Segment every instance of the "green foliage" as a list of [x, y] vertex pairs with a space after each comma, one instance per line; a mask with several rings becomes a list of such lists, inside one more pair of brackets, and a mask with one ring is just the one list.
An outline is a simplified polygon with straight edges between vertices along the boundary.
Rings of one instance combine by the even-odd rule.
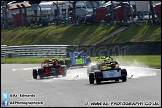
[[51, 25], [47, 27], [30, 28], [32, 27], [25, 28], [27, 27], [19, 27], [14, 29], [2, 30], [1, 31], [1, 44], [4, 45], [14, 46], [17, 45], [90, 45], [107, 35], [118, 28], [118, 25], [102, 25], [98, 26], [94, 25], [90, 25], [84, 26], [86, 25], [74, 26], [62, 26], [64, 25], [57, 26]]
[[[113, 25], [98, 25], [100, 26], [94, 25], [86, 25], [67, 26], [63, 25], [57, 26], [51, 25], [47, 27], [39, 27], [35, 28], [29, 27], [28, 28], [24, 27], [20, 27], [12, 29], [2, 30], [1, 31], [1, 44], [4, 45], [16, 46], [17, 45], [66, 45], [90, 45], [99, 40], [103, 38], [115, 30], [120, 26], [116, 25], [111, 24]], [[139, 26], [134, 24], [130, 27], [122, 32], [112, 37], [105, 41], [106, 42], [101, 43], [102, 45], [115, 43], [132, 42], [151, 41], [156, 41], [161, 40], [161, 26], [159, 25], [152, 25], [144, 24]]]
[[146, 24], [140, 25], [134, 25], [136, 24], [133, 25], [127, 29], [120, 33], [115, 35], [104, 42], [100, 44], [104, 45], [110, 43], [117, 43], [132, 42], [136, 42], [151, 41], [157, 41], [161, 40], [161, 25], [150, 25]]

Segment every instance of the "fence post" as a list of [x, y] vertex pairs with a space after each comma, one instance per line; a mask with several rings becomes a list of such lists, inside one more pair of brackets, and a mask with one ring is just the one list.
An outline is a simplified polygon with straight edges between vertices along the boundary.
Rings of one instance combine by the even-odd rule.
[[114, 23], [114, 15], [113, 8], [114, 10], [114, 5], [113, 1], [111, 1], [111, 5], [112, 17], [113, 25]]
[[8, 29], [8, 23], [7, 10], [6, 5], [3, 7], [4, 11], [4, 19], [5, 25], [4, 23], [6, 29], [7, 27]]
[[17, 4], [16, 6], [19, 8], [20, 14], [20, 21], [22, 27], [23, 25], [23, 20], [21, 7]]
[[38, 6], [40, 9], [40, 15], [41, 23], [43, 26], [42, 14], [41, 6], [38, 4]]
[[55, 4], [57, 8], [57, 23], [56, 21], [57, 24], [55, 25], [59, 25], [59, 13], [58, 4], [58, 0], [57, 3], [53, 2], [54, 6]]
[[26, 22], [26, 26], [28, 26], [28, 23], [30, 26], [30, 22], [28, 18], [26, 8], [24, 4], [22, 4], [20, 5], [24, 8], [25, 18]]
[[152, 17], [153, 24], [156, 24], [155, 17], [154, 8], [153, 10], [153, 5], [152, 1], [149, 1], [150, 7], [150, 9]]
[[131, 10], [130, 0], [129, 2], [128, 0], [129, 5], [129, 9], [131, 16], [133, 22], [134, 24], [134, 19], [132, 11], [134, 10]]

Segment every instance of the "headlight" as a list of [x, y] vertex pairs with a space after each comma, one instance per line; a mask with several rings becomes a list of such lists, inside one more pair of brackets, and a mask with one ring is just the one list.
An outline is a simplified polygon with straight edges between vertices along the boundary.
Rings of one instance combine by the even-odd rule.
[[85, 16], [87, 17], [85, 18], [88, 18], [92, 16], [89, 14]]
[[87, 15], [91, 16], [93, 13], [94, 12], [87, 12]]

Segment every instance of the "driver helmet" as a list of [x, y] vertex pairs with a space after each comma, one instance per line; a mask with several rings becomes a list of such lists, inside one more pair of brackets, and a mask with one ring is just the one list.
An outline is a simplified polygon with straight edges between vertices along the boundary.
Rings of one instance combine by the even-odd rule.
[[107, 59], [107, 62], [111, 62], [111, 58], [109, 57], [105, 58]]
[[58, 65], [58, 60], [56, 59], [53, 60], [53, 65]]

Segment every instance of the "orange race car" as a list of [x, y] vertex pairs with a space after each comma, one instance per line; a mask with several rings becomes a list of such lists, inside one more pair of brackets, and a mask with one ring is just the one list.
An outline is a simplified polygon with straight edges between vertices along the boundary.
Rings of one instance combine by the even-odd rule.
[[52, 76], [56, 76], [57, 78], [58, 75], [62, 75], [64, 78], [66, 75], [67, 70], [66, 65], [64, 65], [60, 64], [64, 61], [62, 60], [58, 61], [57, 59], [52, 59], [54, 60], [46, 60], [42, 62], [41, 67], [42, 68], [34, 69], [33, 70], [33, 78], [36, 79], [37, 79], [37, 77], [38, 75], [40, 79], [43, 79], [45, 77]]

